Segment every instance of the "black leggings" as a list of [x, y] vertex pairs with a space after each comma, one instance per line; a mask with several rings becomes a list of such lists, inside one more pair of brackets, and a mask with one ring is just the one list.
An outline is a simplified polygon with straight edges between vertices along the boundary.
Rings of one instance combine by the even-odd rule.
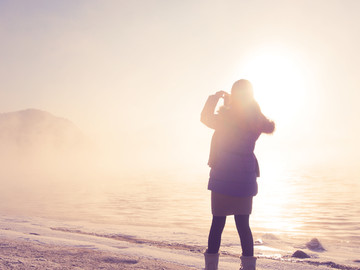
[[[253, 256], [253, 239], [251, 230], [249, 224], [249, 215], [236, 215], [234, 216], [237, 229], [240, 239], [242, 250], [242, 256]], [[226, 216], [213, 216], [212, 223], [208, 239], [208, 246], [207, 253], [218, 253], [220, 247], [221, 239], [221, 235], [225, 225], [226, 220]]]

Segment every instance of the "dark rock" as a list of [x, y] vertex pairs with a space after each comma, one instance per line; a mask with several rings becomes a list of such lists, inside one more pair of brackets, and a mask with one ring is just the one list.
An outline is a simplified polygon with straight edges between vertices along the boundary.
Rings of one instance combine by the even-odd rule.
[[313, 238], [312, 240], [307, 243], [306, 242], [306, 247], [310, 250], [320, 252], [327, 250], [325, 249], [317, 238]]
[[310, 258], [310, 256], [306, 253], [300, 250], [295, 251], [292, 255], [292, 257], [299, 258]]
[[354, 262], [359, 263], [360, 263], [360, 260], [354, 260]]

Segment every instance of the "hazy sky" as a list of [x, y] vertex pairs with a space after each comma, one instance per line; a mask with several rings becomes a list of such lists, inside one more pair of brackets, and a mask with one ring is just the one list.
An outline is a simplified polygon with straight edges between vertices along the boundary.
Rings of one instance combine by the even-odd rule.
[[76, 1], [32, 1], [0, 0], [0, 113], [30, 108], [38, 108], [69, 119], [100, 144], [114, 151], [107, 159], [115, 163], [132, 161], [142, 166], [186, 166], [194, 168], [206, 167], [211, 131], [199, 122], [200, 112], [208, 95], [220, 90], [229, 91], [235, 79], [249, 78], [254, 84], [256, 96], [265, 113], [278, 124], [274, 136], [261, 137], [256, 151], [264, 161], [275, 153], [280, 161], [314, 164], [330, 162], [343, 166], [356, 163], [360, 156], [359, 92], [360, 80], [360, 1], [343, 0], [225, 1], [153, 1], [149, 0], [109, 1], [82, 0]]

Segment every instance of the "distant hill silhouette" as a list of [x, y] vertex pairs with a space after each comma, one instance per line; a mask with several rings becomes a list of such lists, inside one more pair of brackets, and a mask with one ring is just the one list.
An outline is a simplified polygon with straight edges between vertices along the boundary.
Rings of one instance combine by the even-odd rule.
[[47, 112], [35, 109], [29, 109], [20, 111], [0, 114], [0, 142], [11, 144], [25, 150], [31, 149], [36, 150], [36, 147], [45, 146], [58, 150], [70, 147], [77, 147], [83, 142], [84, 136], [80, 130], [70, 121], [61, 117], [57, 117]]
[[0, 114], [0, 157], [2, 161], [15, 163], [21, 161], [24, 165], [24, 159], [28, 165], [30, 162], [32, 165], [37, 164], [63, 163], [76, 162], [76, 159], [81, 159], [89, 148], [89, 144], [86, 137], [77, 126], [70, 121], [64, 118], [55, 116], [48, 112], [36, 109], [27, 109], [19, 111]]

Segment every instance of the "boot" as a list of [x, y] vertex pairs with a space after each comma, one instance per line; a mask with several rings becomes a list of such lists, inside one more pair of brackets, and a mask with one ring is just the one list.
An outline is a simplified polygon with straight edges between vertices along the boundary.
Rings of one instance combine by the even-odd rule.
[[207, 253], [207, 249], [205, 253], [204, 252], [205, 262], [205, 270], [216, 270], [218, 269], [219, 253], [213, 253], [215, 254], [209, 253]]
[[242, 256], [240, 257], [241, 261], [241, 266], [239, 270], [256, 270], [256, 260], [257, 258], [253, 256]]

